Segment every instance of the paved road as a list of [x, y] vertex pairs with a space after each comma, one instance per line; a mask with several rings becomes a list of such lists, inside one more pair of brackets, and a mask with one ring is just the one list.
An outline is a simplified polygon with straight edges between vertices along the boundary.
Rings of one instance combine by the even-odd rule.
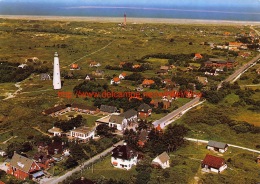
[[242, 66], [238, 69], [232, 74], [222, 82], [218, 85], [217, 89], [219, 90], [222, 86], [222, 83], [225, 82], [231, 82], [235, 79], [242, 73], [246, 70], [252, 65], [260, 59], [260, 54], [259, 54], [251, 60], [246, 64]]
[[[237, 148], [245, 150], [256, 153], [260, 153], [260, 151], [258, 150], [248, 148], [235, 145], [232, 144], [228, 144], [228, 146]], [[198, 139], [190, 138], [185, 137], [184, 139], [189, 141], [203, 143], [207, 144], [208, 142], [208, 140], [202, 140]]]
[[70, 171], [69, 171], [65, 174], [64, 175], [51, 178], [48, 178], [48, 180], [43, 180], [39, 183], [44, 184], [58, 184], [58, 183], [63, 181], [67, 178], [71, 176], [73, 173], [78, 172], [80, 171], [83, 166], [83, 168], [88, 165], [89, 165], [94, 162], [100, 159], [100, 157], [108, 155], [114, 148], [114, 146], [121, 145], [122, 145], [124, 141], [121, 141], [117, 143], [113, 146], [107, 149], [101, 153], [95, 156], [83, 163], [83, 165], [77, 167]]
[[200, 98], [201, 97], [197, 97], [195, 98], [189, 102], [179, 108], [168, 114], [160, 119], [155, 121], [156, 122], [153, 122], [154, 127], [157, 127], [160, 123], [160, 127], [163, 128], [164, 128], [165, 125], [163, 124], [169, 121], [175, 117], [179, 115], [181, 116], [183, 111], [184, 111], [191, 107], [199, 102]]

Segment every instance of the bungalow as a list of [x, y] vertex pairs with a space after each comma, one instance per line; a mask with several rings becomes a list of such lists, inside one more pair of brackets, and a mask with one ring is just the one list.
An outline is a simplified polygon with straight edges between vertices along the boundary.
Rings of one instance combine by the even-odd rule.
[[55, 162], [54, 161], [54, 160], [51, 156], [46, 154], [47, 153], [36, 153], [33, 158], [34, 158], [34, 159], [39, 166], [43, 169], [46, 169], [50, 167], [51, 163]]
[[117, 108], [113, 106], [103, 105], [100, 106], [100, 111], [104, 113], [115, 113], [117, 110]]
[[148, 105], [144, 103], [142, 104], [138, 107], [138, 117], [141, 118], [148, 118], [146, 117], [151, 116], [152, 110], [152, 108]]
[[114, 77], [113, 80], [112, 78], [110, 83], [113, 84], [120, 84], [120, 78], [118, 77]]
[[85, 80], [87, 81], [94, 80], [95, 79], [93, 75], [91, 74], [86, 74]]
[[161, 70], [169, 71], [170, 70], [170, 66], [161, 66], [160, 69]]
[[126, 75], [126, 73], [124, 72], [119, 75], [119, 79], [122, 79], [120, 80], [125, 79]]
[[220, 74], [217, 73], [217, 69], [209, 69], [205, 71], [204, 74], [207, 75], [216, 76]]
[[168, 74], [168, 70], [165, 70], [162, 69], [158, 70], [155, 72], [159, 75], [167, 75]]
[[57, 136], [61, 137], [63, 132], [60, 128], [54, 127], [48, 130], [48, 132], [52, 134], [54, 135], [52, 136]]
[[30, 159], [18, 154], [15, 152], [10, 162], [10, 164], [7, 170], [7, 174], [10, 174], [16, 177], [17, 178], [22, 180], [40, 177], [41, 176], [45, 174], [42, 172], [40, 167], [34, 160]]
[[238, 63], [234, 60], [229, 59], [226, 61], [221, 59], [211, 58], [208, 61], [204, 62], [205, 66], [206, 67], [224, 67], [231, 68], [235, 67]]
[[124, 67], [122, 66], [126, 64], [126, 62], [120, 62], [119, 67], [122, 68]]
[[0, 150], [0, 155], [3, 157], [7, 155], [5, 151], [4, 150]]
[[124, 145], [119, 145], [112, 150], [111, 163], [114, 167], [122, 169], [124, 169], [128, 170], [132, 168], [132, 166], [137, 164], [137, 159], [138, 155], [137, 152], [130, 147], [125, 143]]
[[226, 169], [227, 167], [227, 166], [224, 159], [222, 158], [207, 154], [202, 162], [201, 167], [202, 165], [202, 167], [206, 172], [210, 171], [214, 172], [219, 173]]
[[21, 64], [17, 67], [20, 68], [22, 68], [23, 69], [27, 67], [29, 65], [25, 64]]
[[243, 44], [244, 43], [236, 42], [229, 42], [229, 48], [227, 49], [231, 50], [236, 51], [240, 49], [240, 48]]
[[206, 148], [210, 150], [214, 150], [222, 153], [226, 152], [228, 148], [228, 144], [220, 142], [218, 142], [210, 140], [207, 145]]
[[260, 154], [257, 158], [257, 163], [260, 164]]
[[193, 59], [194, 60], [202, 59], [203, 57], [201, 54], [197, 53], [196, 53]]
[[143, 83], [142, 81], [142, 86], [145, 87], [149, 87], [156, 82], [153, 81], [155, 80], [144, 79]]
[[100, 70], [95, 70], [97, 71], [93, 71], [92, 74], [97, 77], [102, 77], [102, 79], [105, 73], [104, 71]]
[[83, 104], [79, 104], [73, 103], [71, 106], [71, 111], [74, 111], [84, 113], [91, 114], [95, 114], [99, 112], [99, 109], [97, 107], [89, 106]]
[[58, 105], [54, 107], [43, 111], [42, 113], [45, 115], [49, 115], [53, 117], [53, 116], [57, 116], [67, 112], [69, 111], [69, 108], [65, 105]]
[[168, 154], [165, 152], [164, 152], [158, 156], [154, 159], [153, 158], [152, 164], [153, 166], [162, 168], [163, 169], [169, 168], [170, 166], [169, 162], [170, 158]]
[[50, 74], [46, 73], [42, 73], [41, 75], [40, 73], [40, 80], [51, 80]]
[[81, 142], [87, 142], [89, 140], [94, 138], [95, 133], [95, 129], [88, 127], [83, 126], [83, 127], [74, 128], [73, 130], [70, 130], [70, 137], [68, 138], [75, 140], [77, 140]]
[[93, 61], [91, 62], [90, 62], [89, 66], [92, 67], [98, 67], [102, 65], [98, 62]]
[[139, 147], [143, 147], [147, 141], [148, 140], [148, 136], [149, 134], [147, 130], [142, 129], [139, 135], [137, 144], [138, 144]]
[[127, 124], [127, 120], [126, 118], [119, 115], [111, 115], [109, 119], [109, 127], [113, 127], [120, 131], [124, 131], [127, 126], [128, 122]]
[[79, 65], [74, 63], [74, 64], [71, 65], [70, 70], [79, 70], [80, 69]]
[[260, 67], [256, 69], [256, 72], [259, 76], [260, 75]]
[[206, 85], [207, 85], [208, 82], [207, 77], [203, 77], [197, 76], [196, 78], [201, 84]]
[[132, 68], [135, 69], [140, 68], [142, 66], [138, 64], [134, 64], [136, 65], [132, 65]]

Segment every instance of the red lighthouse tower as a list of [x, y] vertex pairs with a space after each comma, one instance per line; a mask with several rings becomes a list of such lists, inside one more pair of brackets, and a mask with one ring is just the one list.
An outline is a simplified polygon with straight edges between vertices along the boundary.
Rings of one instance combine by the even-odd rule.
[[124, 26], [126, 26], [126, 13], [124, 13]]

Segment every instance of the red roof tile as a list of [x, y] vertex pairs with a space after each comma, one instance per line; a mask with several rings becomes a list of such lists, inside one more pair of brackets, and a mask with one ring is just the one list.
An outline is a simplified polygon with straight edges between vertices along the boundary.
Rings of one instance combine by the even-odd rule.
[[217, 169], [224, 165], [225, 164], [225, 160], [222, 158], [207, 154], [204, 159], [202, 163], [202, 164], [207, 165], [210, 167], [217, 168]]

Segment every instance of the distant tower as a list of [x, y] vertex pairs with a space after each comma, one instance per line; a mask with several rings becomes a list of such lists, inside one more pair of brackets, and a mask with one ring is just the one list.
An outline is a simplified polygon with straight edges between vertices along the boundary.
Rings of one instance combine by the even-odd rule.
[[54, 89], [61, 89], [61, 85], [60, 72], [59, 59], [58, 54], [59, 53], [55, 52], [54, 57], [54, 62], [53, 77], [53, 85]]
[[124, 13], [124, 26], [126, 26], [126, 13]]

